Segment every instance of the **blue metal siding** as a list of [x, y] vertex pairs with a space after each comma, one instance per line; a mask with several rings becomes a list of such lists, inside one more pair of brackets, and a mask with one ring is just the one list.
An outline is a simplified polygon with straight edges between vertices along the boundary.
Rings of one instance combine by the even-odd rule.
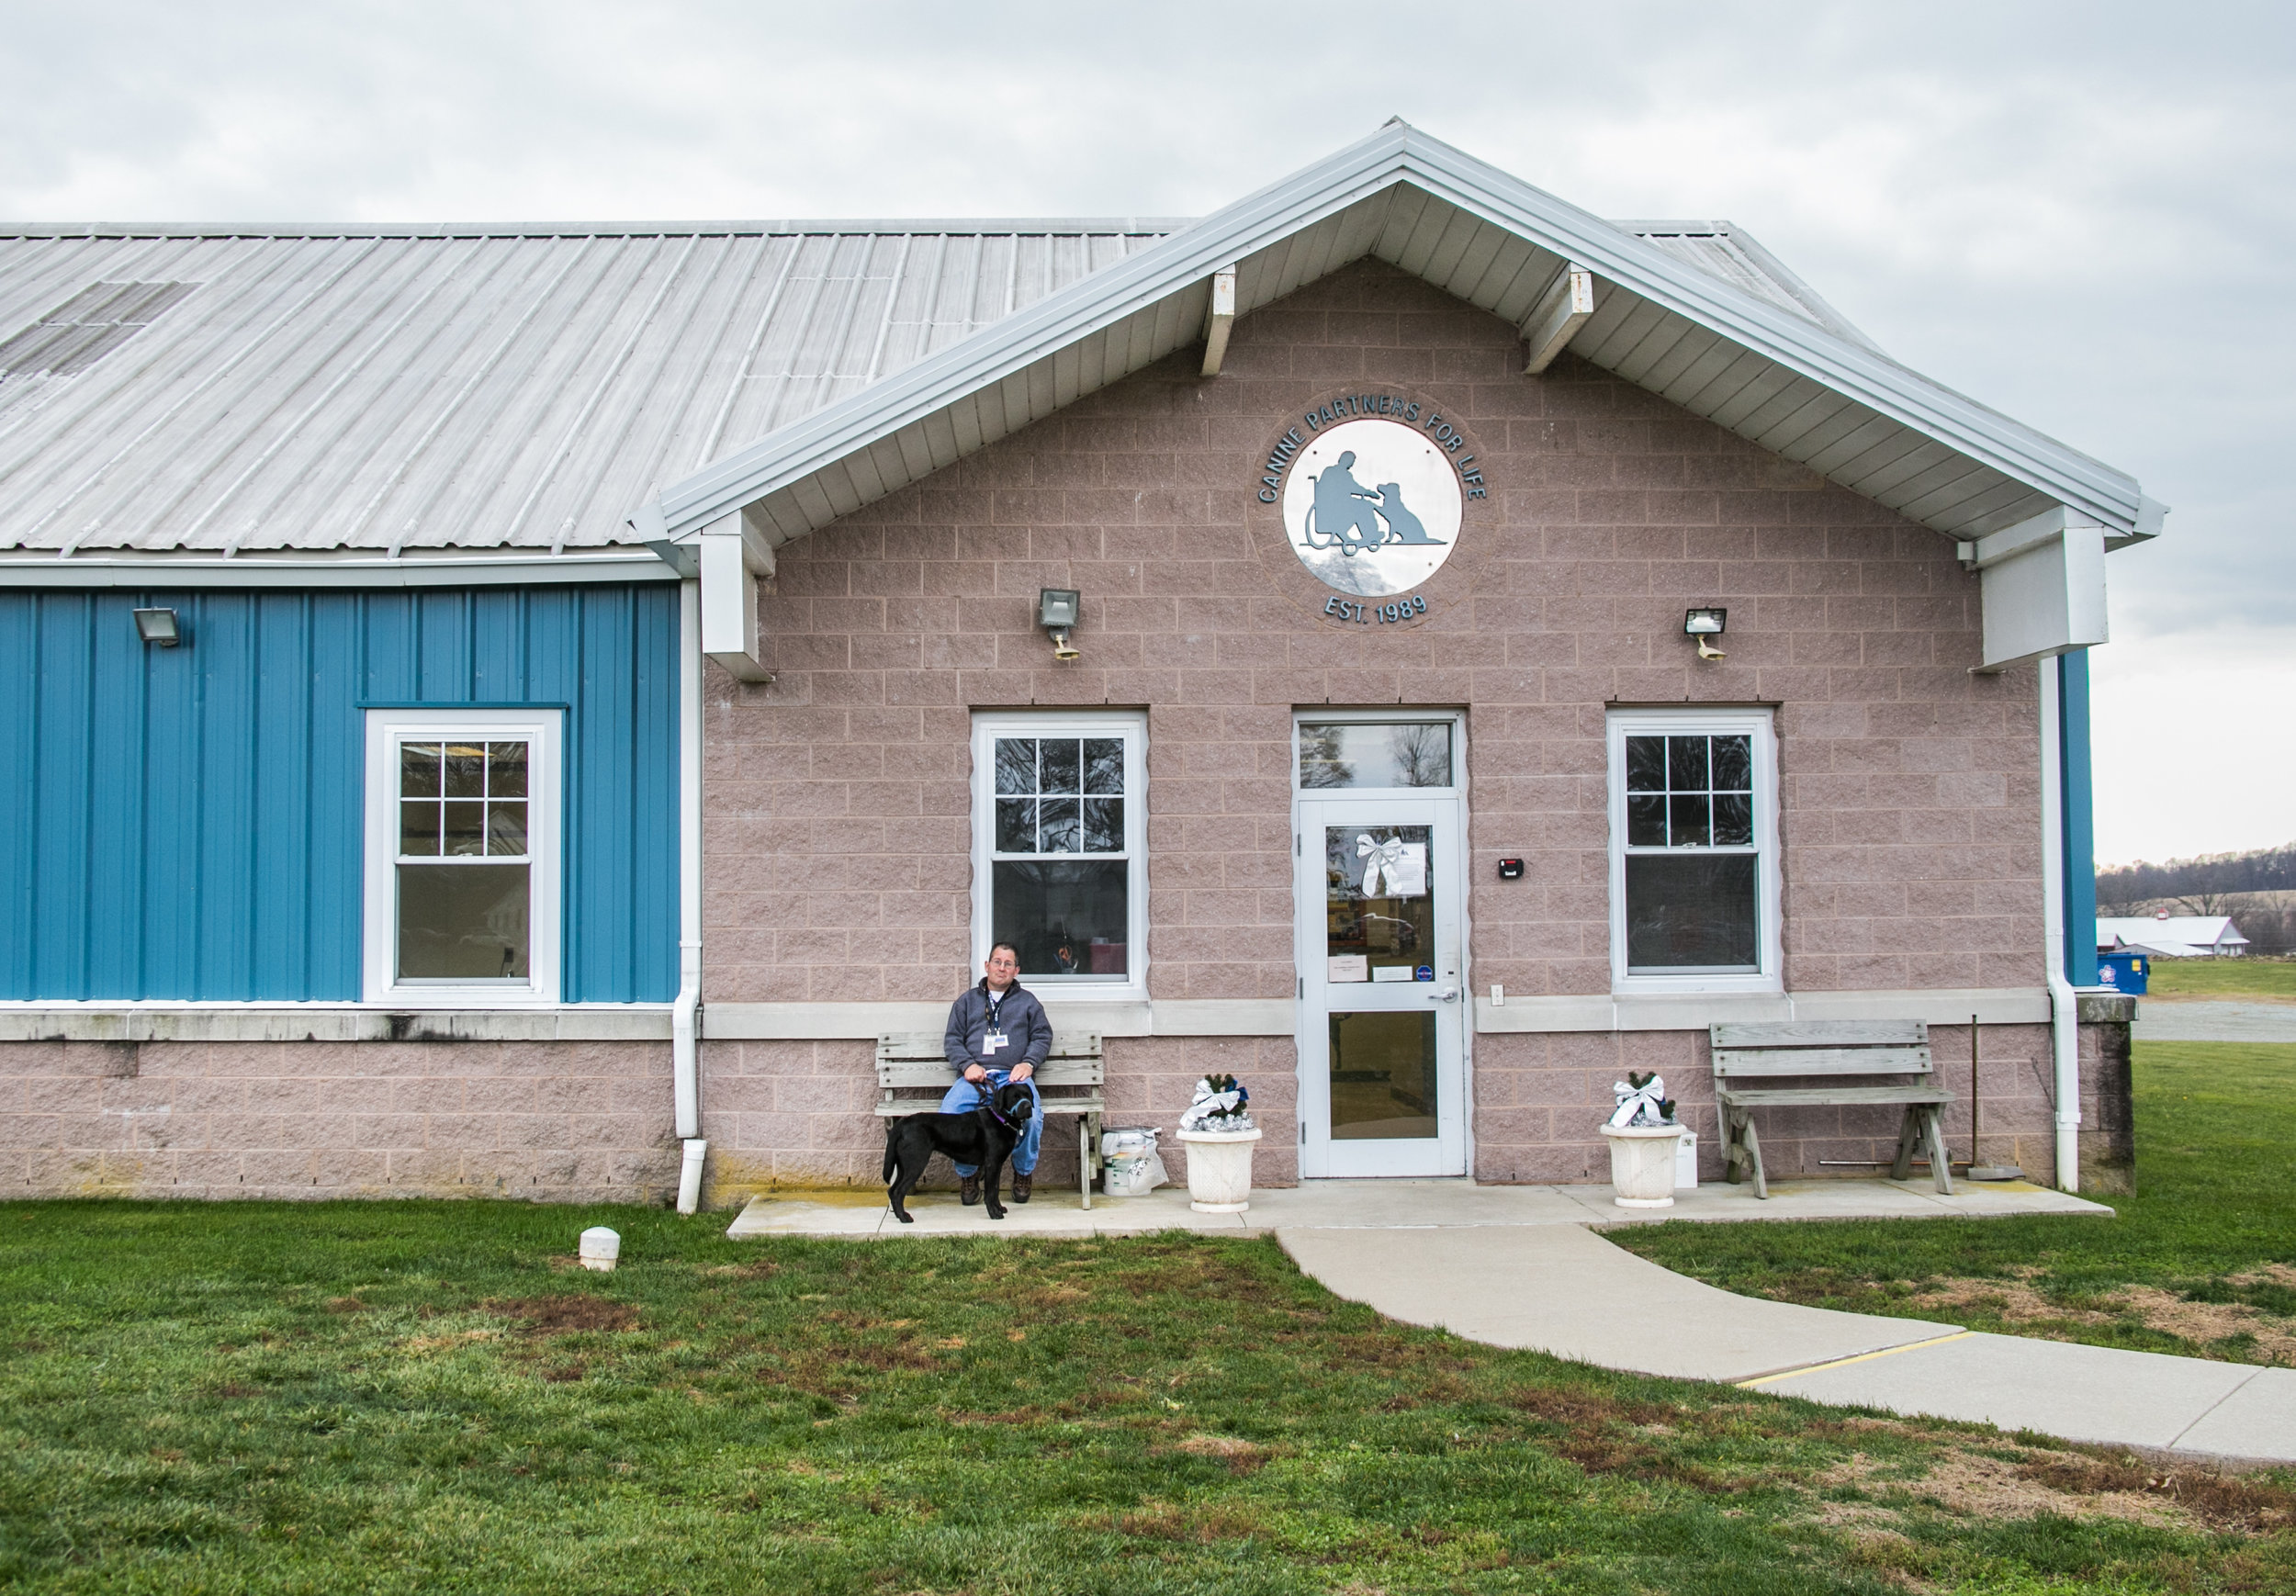
[[[17, 999], [355, 1000], [361, 994], [364, 702], [565, 702], [563, 997], [568, 1001], [667, 1001], [676, 994], [677, 589], [653, 585], [395, 592], [0, 592], [0, 746], [14, 751], [0, 770], [0, 997]], [[187, 640], [177, 649], [145, 646], [129, 612], [146, 602], [176, 609]]]
[[2098, 984], [2092, 770], [2090, 742], [2090, 697], [2088, 650], [2078, 648], [2058, 656], [2054, 663], [2059, 673], [2059, 711], [2065, 942], [2065, 976], [2077, 987]]

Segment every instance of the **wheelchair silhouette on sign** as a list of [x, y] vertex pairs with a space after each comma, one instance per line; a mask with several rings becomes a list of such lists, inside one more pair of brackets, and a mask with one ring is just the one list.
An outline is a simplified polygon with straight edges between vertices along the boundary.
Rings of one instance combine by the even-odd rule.
[[1400, 483], [1381, 483], [1376, 491], [1364, 488], [1351, 474], [1357, 456], [1353, 451], [1343, 451], [1334, 465], [1311, 477], [1314, 496], [1303, 520], [1303, 545], [1315, 549], [1339, 548], [1346, 556], [1370, 552], [1389, 544], [1439, 545], [1444, 541], [1429, 537], [1420, 518], [1404, 504]]

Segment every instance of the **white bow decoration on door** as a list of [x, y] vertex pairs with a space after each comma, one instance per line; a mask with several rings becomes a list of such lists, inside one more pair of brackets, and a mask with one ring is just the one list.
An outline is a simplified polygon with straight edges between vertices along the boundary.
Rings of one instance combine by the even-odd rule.
[[1403, 842], [1399, 837], [1378, 842], [1367, 833], [1357, 835], [1356, 845], [1358, 857], [1366, 862], [1361, 889], [1364, 897], [1420, 897], [1426, 894], [1425, 845]]

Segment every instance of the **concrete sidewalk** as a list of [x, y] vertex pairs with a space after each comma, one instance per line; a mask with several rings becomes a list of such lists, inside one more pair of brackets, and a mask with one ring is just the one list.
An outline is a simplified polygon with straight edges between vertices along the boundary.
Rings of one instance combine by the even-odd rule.
[[993, 1233], [1069, 1237], [1142, 1233], [1175, 1229], [1234, 1234], [1299, 1227], [1356, 1229], [1571, 1225], [1853, 1218], [1989, 1217], [2037, 1213], [2078, 1213], [2110, 1218], [2110, 1208], [2029, 1183], [1958, 1183], [1952, 1197], [1937, 1195], [1925, 1176], [1916, 1181], [1835, 1180], [1774, 1183], [1768, 1202], [1754, 1198], [1750, 1185], [1711, 1184], [1678, 1193], [1672, 1209], [1630, 1211], [1614, 1206], [1608, 1185], [1479, 1186], [1466, 1180], [1312, 1181], [1292, 1188], [1254, 1191], [1244, 1214], [1207, 1215], [1190, 1209], [1185, 1187], [1166, 1186], [1141, 1197], [1096, 1197], [1093, 1208], [1083, 1210], [1075, 1192], [1042, 1186], [1028, 1206], [1007, 1205], [1008, 1219], [992, 1222], [982, 1208], [962, 1208], [952, 1191], [918, 1193], [907, 1204], [917, 1222], [905, 1228], [893, 1219], [881, 1189], [859, 1188], [776, 1194], [753, 1197], [727, 1230], [731, 1237], [784, 1234], [857, 1239]]
[[2296, 1371], [1966, 1332], [1949, 1324], [1823, 1310], [1737, 1296], [1675, 1275], [1577, 1227], [1399, 1231], [1280, 1229], [1277, 1239], [1302, 1269], [1340, 1296], [1396, 1318], [1492, 1344], [1532, 1349], [1609, 1367], [1662, 1376], [1725, 1381], [1838, 1405], [1983, 1422], [2086, 1441], [2245, 1462], [2296, 1464]]

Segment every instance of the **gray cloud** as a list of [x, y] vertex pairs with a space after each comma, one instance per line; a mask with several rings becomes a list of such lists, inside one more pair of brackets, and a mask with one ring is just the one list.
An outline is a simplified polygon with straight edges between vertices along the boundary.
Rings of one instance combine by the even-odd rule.
[[2167, 538], [2114, 557], [2117, 670], [2181, 635], [2234, 629], [2277, 652], [2295, 590], [2281, 467], [2296, 405], [2280, 374], [2296, 350], [2289, 262], [2296, 256], [2295, 20], [2274, 4], [1773, 4], [1167, 6], [609, 4], [595, 0], [304, 4], [18, 3], [0, 51], [0, 212], [32, 219], [405, 219], [827, 216], [1190, 215], [1224, 204], [1398, 115], [1600, 214], [1728, 217], [1748, 227], [1901, 360], [2135, 474], [2175, 510]]

